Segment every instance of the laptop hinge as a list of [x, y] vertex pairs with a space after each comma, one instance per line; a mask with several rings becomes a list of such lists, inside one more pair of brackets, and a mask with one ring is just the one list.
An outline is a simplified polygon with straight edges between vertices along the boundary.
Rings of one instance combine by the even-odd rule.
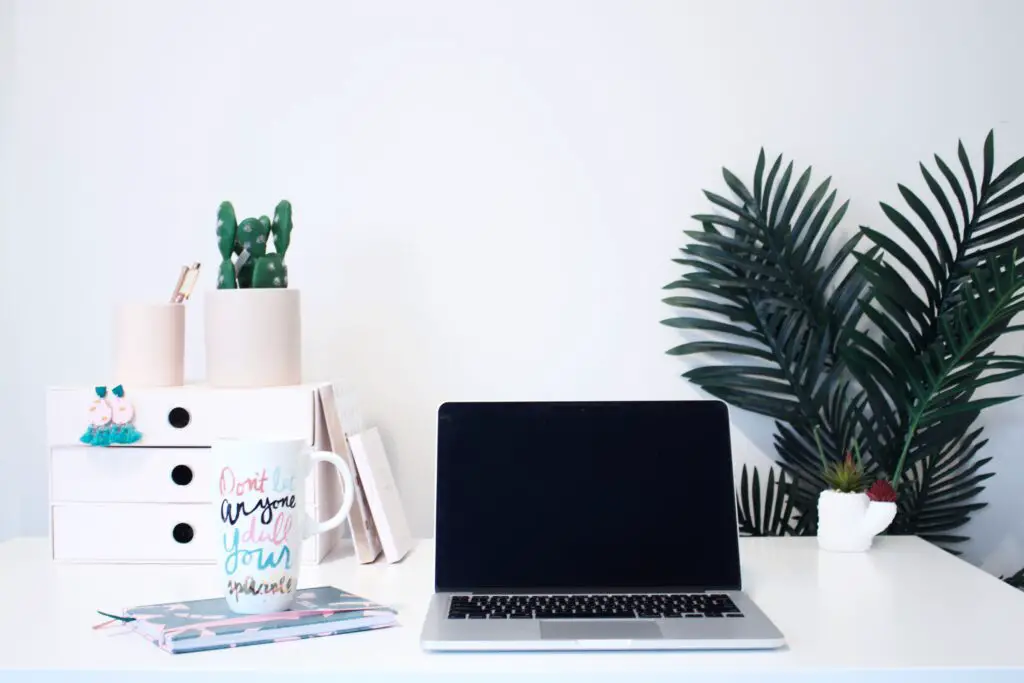
[[534, 594], [551, 595], [560, 594], [564, 595], [577, 594], [629, 594], [672, 593], [683, 594], [740, 591], [740, 587], [736, 586], [688, 587], [683, 586], [649, 587], [619, 587], [583, 588], [549, 587], [512, 588], [496, 587], [449, 588], [436, 587], [434, 592], [445, 593], [488, 594], [522, 594], [527, 595]]

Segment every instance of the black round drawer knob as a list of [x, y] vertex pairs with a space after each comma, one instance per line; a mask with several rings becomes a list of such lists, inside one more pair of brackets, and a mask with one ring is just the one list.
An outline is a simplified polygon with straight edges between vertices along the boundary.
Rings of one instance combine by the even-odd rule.
[[172, 535], [175, 541], [182, 544], [186, 544], [192, 541], [194, 537], [194, 529], [190, 524], [184, 523], [179, 523], [173, 527]]
[[177, 485], [182, 486], [186, 486], [192, 482], [194, 475], [192, 469], [186, 465], [177, 465], [172, 469], [171, 474], [172, 481]]
[[171, 426], [177, 429], [182, 429], [188, 426], [192, 417], [187, 409], [180, 407], [175, 407], [169, 411], [168, 420]]

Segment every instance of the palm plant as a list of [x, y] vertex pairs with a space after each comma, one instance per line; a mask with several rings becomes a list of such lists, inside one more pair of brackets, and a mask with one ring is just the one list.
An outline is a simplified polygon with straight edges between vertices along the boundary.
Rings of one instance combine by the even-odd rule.
[[936, 154], [934, 172], [919, 166], [934, 209], [904, 184], [897, 187], [910, 213], [880, 204], [889, 223], [884, 230], [865, 226], [844, 239], [838, 229], [849, 203], [837, 204], [828, 178], [811, 190], [810, 167], [793, 180], [794, 167], [779, 155], [769, 167], [762, 149], [749, 187], [727, 168], [722, 175], [732, 197], [704, 192], [718, 212], [693, 216], [700, 228], [685, 232], [690, 238], [676, 262], [687, 270], [665, 289], [682, 290], [663, 300], [682, 312], [661, 322], [693, 336], [667, 353], [707, 359], [682, 375], [712, 396], [774, 420], [778, 475], [771, 471], [762, 516], [758, 472], [742, 476], [738, 496], [741, 532], [756, 535], [815, 533], [817, 495], [827, 484], [815, 438], [819, 435], [827, 457], [839, 461], [849, 443], [862, 452], [863, 474], [870, 480], [887, 479], [898, 492], [898, 513], [889, 533], [915, 533], [954, 552], [967, 537], [956, 533], [980, 508], [990, 457], [977, 457], [986, 442], [976, 421], [984, 409], [1015, 398], [1011, 396], [975, 396], [983, 387], [1024, 374], [1024, 357], [997, 353], [991, 347], [1000, 336], [1023, 328], [1012, 321], [1024, 307], [1024, 271], [1017, 251], [1024, 243], [1024, 157], [997, 173], [994, 166], [994, 135], [990, 131], [983, 145], [980, 174], [976, 173], [962, 143], [958, 145], [959, 174]]
[[1005, 582], [1012, 586], [1021, 590], [1024, 590], [1024, 567], [1012, 575], [1007, 577], [1001, 577]]

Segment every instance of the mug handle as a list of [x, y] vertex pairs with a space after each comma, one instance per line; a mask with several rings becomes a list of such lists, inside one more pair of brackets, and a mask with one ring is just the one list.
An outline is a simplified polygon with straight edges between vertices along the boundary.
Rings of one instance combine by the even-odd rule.
[[347, 517], [354, 501], [355, 491], [354, 479], [351, 470], [342, 458], [334, 453], [326, 451], [311, 451], [310, 456], [313, 463], [320, 462], [326, 462], [330, 464], [338, 471], [343, 481], [343, 500], [340, 508], [336, 514], [328, 520], [321, 522], [309, 518], [311, 524], [307, 524], [304, 539], [333, 529], [339, 526]]

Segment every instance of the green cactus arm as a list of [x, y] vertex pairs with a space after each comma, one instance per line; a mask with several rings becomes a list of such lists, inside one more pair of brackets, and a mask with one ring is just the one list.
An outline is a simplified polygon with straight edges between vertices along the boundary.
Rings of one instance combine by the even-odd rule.
[[229, 260], [234, 246], [237, 227], [237, 222], [234, 210], [232, 204], [228, 201], [223, 201], [218, 208], [217, 225], [218, 249], [223, 260]]
[[271, 253], [257, 259], [252, 278], [252, 288], [287, 288], [288, 282], [287, 269], [283, 261], [282, 255], [277, 253]]
[[269, 235], [271, 234], [272, 228], [271, 220], [265, 215], [261, 215], [259, 218], [260, 223], [263, 225], [267, 232], [268, 238], [269, 240]]
[[292, 206], [288, 200], [281, 200], [277, 205], [275, 209], [272, 229], [275, 249], [276, 253], [284, 257], [289, 246], [291, 233], [293, 227], [292, 216]]
[[238, 224], [237, 239], [241, 244], [249, 253], [251, 258], [257, 258], [266, 254], [269, 231], [259, 219], [253, 218], [246, 218]]
[[234, 265], [231, 260], [225, 260], [221, 262], [219, 269], [217, 285], [217, 289], [237, 289]]

